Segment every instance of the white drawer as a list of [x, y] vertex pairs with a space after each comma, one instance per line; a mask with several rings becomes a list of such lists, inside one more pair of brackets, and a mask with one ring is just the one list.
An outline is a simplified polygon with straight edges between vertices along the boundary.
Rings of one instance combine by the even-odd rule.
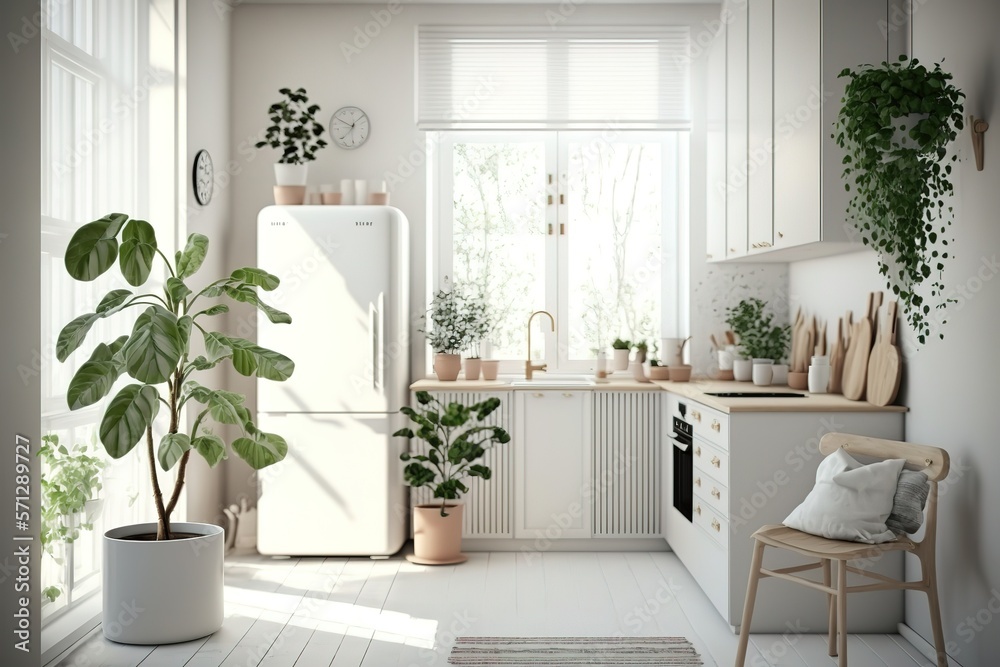
[[693, 426], [694, 435], [703, 439], [719, 447], [724, 451], [729, 451], [729, 415], [705, 406], [699, 403], [689, 402], [687, 412], [687, 419]]
[[729, 497], [730, 493], [728, 487], [717, 480], [704, 474], [700, 471], [696, 469], [693, 475], [693, 493], [724, 517], [729, 517]]
[[695, 479], [700, 472], [729, 487], [729, 457], [727, 453], [715, 447], [695, 438], [692, 446], [694, 454], [693, 460]]
[[705, 532], [720, 546], [728, 551], [729, 541], [729, 524], [725, 518], [712, 509], [710, 505], [696, 494], [694, 498], [694, 505], [693, 520], [694, 524]]

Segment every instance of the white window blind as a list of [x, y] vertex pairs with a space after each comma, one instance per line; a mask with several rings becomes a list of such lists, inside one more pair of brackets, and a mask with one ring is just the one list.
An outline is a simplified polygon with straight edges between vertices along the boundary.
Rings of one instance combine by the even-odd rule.
[[684, 130], [690, 128], [689, 77], [689, 28], [685, 26], [576, 28], [554, 31], [550, 28], [505, 27], [418, 26], [417, 38], [417, 125], [422, 130], [469, 129], [600, 129], [612, 125], [624, 129]]

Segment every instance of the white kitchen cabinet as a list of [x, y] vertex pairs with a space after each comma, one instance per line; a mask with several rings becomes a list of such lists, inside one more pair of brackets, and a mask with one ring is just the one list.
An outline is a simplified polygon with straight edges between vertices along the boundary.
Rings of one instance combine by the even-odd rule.
[[884, 31], [887, 9], [895, 0], [749, 0], [724, 4], [732, 19], [726, 31], [726, 190], [727, 260], [790, 261], [858, 250], [861, 242], [845, 214], [849, 197], [841, 180], [843, 152], [831, 137], [846, 81], [837, 77], [842, 69], [895, 58], [900, 44]]
[[726, 157], [725, 162], [726, 218], [726, 259], [746, 256], [748, 233], [748, 183], [747, 179], [748, 135], [747, 116], [748, 106], [748, 7], [746, 3], [732, 2], [725, 5], [732, 15], [725, 32], [726, 50], [725, 86], [726, 90]]
[[532, 539], [591, 538], [591, 408], [593, 397], [592, 391], [515, 391], [515, 432], [513, 437], [515, 461], [515, 504], [514, 537]]
[[[663, 501], [665, 539], [726, 621], [737, 630], [741, 622], [753, 544], [751, 534], [762, 525], [780, 523], [805, 497], [814, 485], [816, 469], [822, 457], [818, 451], [819, 440], [825, 433], [836, 431], [900, 440], [903, 435], [903, 412], [721, 412], [697, 401], [671, 392], [667, 397], [664, 424], [671, 424], [675, 415], [693, 425], [692, 519], [685, 518], [668, 498]], [[787, 631], [789, 622], [812, 628], [826, 628], [827, 612], [825, 596], [808, 589], [775, 582], [762, 584], [758, 590], [752, 632], [779, 633]], [[903, 615], [903, 596], [897, 591], [868, 593], [864, 605], [853, 607], [847, 623], [850, 632], [894, 632]], [[868, 565], [881, 574], [898, 577], [904, 572], [901, 554], [893, 554]], [[767, 566], [775, 568], [804, 563], [802, 558], [769, 550]], [[664, 453], [669, 452], [670, 443], [664, 442]]]
[[712, 262], [726, 258], [726, 91], [726, 26], [724, 22], [714, 39], [707, 48], [706, 133], [706, 167], [707, 173], [706, 226], [707, 260]]

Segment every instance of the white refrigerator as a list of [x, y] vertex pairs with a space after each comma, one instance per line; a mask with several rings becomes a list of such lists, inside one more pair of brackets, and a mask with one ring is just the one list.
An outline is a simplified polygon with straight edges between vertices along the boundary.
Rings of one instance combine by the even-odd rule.
[[278, 276], [282, 284], [264, 298], [291, 315], [292, 324], [272, 324], [259, 312], [256, 333], [260, 345], [286, 354], [297, 363], [292, 377], [284, 382], [257, 380], [258, 427], [285, 437], [289, 445], [285, 460], [258, 472], [258, 551], [271, 555], [389, 555], [399, 550], [404, 542], [408, 509], [399, 456], [406, 446], [405, 439], [391, 437], [406, 419], [397, 412], [407, 402], [409, 369], [408, 294], [408, 221], [399, 210], [386, 206], [269, 206], [259, 211], [257, 227], [257, 266]]

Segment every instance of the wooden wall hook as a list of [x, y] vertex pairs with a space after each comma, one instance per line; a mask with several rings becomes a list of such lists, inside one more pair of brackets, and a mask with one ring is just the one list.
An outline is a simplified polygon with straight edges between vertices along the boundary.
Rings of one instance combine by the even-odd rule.
[[976, 162], [977, 170], [982, 171], [984, 167], [984, 133], [988, 130], [989, 125], [985, 120], [977, 119], [971, 114], [969, 117], [969, 124], [972, 135], [972, 143]]

